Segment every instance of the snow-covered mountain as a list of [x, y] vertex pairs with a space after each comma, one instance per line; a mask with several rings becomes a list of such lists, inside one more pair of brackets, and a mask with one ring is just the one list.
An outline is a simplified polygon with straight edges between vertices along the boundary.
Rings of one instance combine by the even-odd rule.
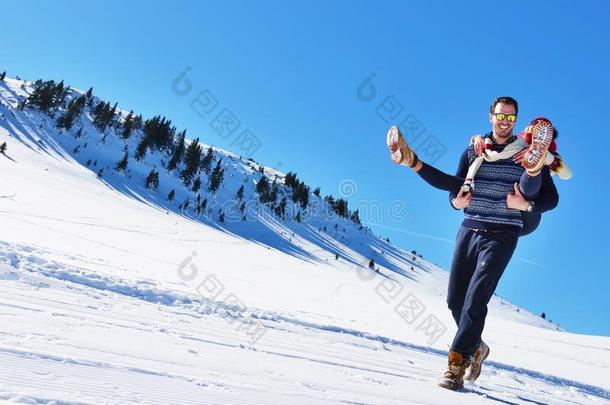
[[[118, 403], [285, 404], [350, 403], [354, 404], [457, 403], [607, 403], [610, 399], [610, 338], [572, 334], [498, 297], [493, 297], [484, 337], [493, 350], [480, 379], [460, 393], [440, 389], [434, 384], [446, 366], [446, 349], [456, 329], [445, 303], [446, 271], [372, 234], [338, 198], [319, 196], [297, 179], [215, 147], [207, 164], [198, 161], [196, 173], [185, 183], [186, 150], [175, 169], [167, 169], [176, 152], [178, 131], [154, 131], [167, 126], [143, 118], [125, 138], [124, 125], [138, 115], [119, 110], [80, 90], [65, 89], [60, 101], [46, 113], [24, 100], [44, 84], [6, 78], [0, 82], [0, 142], [8, 145], [0, 160], [0, 359], [0, 400], [29, 403]], [[65, 117], [81, 96], [84, 104], [67, 130]], [[108, 125], [99, 124], [104, 108], [112, 113]], [[116, 168], [126, 152], [129, 159], [123, 171]], [[218, 188], [210, 185], [214, 177], [223, 177]], [[146, 133], [160, 135], [143, 143]], [[202, 159], [210, 146], [201, 143]], [[368, 268], [372, 258], [378, 271]]]

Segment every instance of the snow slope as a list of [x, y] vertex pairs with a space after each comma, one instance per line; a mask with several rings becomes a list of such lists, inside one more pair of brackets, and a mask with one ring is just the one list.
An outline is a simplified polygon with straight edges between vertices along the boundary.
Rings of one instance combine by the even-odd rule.
[[[150, 155], [140, 164], [132, 163], [128, 174], [111, 173], [125, 146], [111, 131], [104, 140], [85, 117], [82, 122], [86, 135], [79, 139], [55, 127], [52, 119], [36, 111], [16, 108], [30, 88], [9, 77], [0, 84], [0, 141], [9, 144], [6, 155], [0, 157], [0, 400], [25, 403], [57, 403], [348, 404], [549, 403], [610, 403], [610, 338], [571, 334], [495, 296], [492, 301], [484, 337], [492, 351], [479, 380], [457, 393], [435, 387], [446, 364], [446, 351], [456, 329], [444, 302], [447, 272], [386, 242], [346, 220], [326, 217], [323, 199], [312, 198], [308, 222], [283, 221], [256, 205], [246, 221], [218, 223], [216, 213], [201, 217], [177, 208], [189, 190], [177, 190], [178, 202], [171, 204], [165, 200], [168, 190], [181, 185], [162, 169], [161, 158]], [[225, 185], [214, 198], [220, 207], [232, 198], [238, 185], [247, 184], [247, 198], [252, 198], [259, 167], [228, 152], [216, 151], [226, 164]], [[161, 175], [159, 192], [143, 188], [142, 179], [154, 165]], [[371, 256], [380, 265], [379, 275], [366, 268]], [[101, 180], [96, 174], [100, 167], [107, 167]], [[96, 167], [86, 167], [88, 159], [97, 160]], [[282, 173], [265, 170], [270, 179]]]

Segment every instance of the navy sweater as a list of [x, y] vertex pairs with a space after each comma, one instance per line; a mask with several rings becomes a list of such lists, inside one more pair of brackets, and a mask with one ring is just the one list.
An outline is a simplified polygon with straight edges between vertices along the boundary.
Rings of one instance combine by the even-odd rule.
[[[530, 233], [535, 230], [540, 222], [542, 213], [551, 210], [557, 206], [559, 197], [548, 168], [545, 166], [542, 171], [542, 184], [539, 195], [533, 199], [534, 209], [532, 213], [507, 208], [506, 199], [508, 193], [513, 192], [513, 184], [518, 182], [524, 170], [520, 164], [514, 163], [511, 158], [494, 162], [483, 162], [474, 179], [475, 185], [469, 206], [464, 210], [465, 218], [462, 225], [467, 227], [480, 229], [506, 231], [516, 231], [522, 236]], [[463, 153], [455, 176], [465, 178], [469, 167], [476, 157], [473, 147], [469, 146]], [[493, 148], [497, 151], [502, 151], [506, 145], [493, 144]], [[457, 193], [453, 191], [450, 195], [450, 200], [456, 197]]]

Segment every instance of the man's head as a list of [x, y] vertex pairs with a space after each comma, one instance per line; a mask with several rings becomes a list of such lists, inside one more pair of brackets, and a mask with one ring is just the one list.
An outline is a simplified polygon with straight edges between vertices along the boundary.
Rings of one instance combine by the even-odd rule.
[[494, 136], [498, 142], [502, 143], [509, 139], [512, 136], [515, 125], [518, 112], [518, 103], [513, 97], [498, 97], [491, 103], [490, 110], [489, 119], [492, 124]]

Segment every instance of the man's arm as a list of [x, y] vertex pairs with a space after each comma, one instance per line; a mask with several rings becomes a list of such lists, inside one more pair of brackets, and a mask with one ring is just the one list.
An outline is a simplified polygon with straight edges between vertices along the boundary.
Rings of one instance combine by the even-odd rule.
[[[470, 166], [468, 156], [468, 147], [463, 153], [460, 158], [456, 172], [456, 177], [463, 179], [465, 179], [468, 172], [469, 166]], [[451, 207], [457, 210], [463, 209], [461, 208], [456, 208], [452, 202], [454, 198], [458, 197], [458, 193], [450, 192], [449, 195], [449, 200]], [[460, 198], [462, 198], [465, 196], [463, 192], [459, 192]]]

